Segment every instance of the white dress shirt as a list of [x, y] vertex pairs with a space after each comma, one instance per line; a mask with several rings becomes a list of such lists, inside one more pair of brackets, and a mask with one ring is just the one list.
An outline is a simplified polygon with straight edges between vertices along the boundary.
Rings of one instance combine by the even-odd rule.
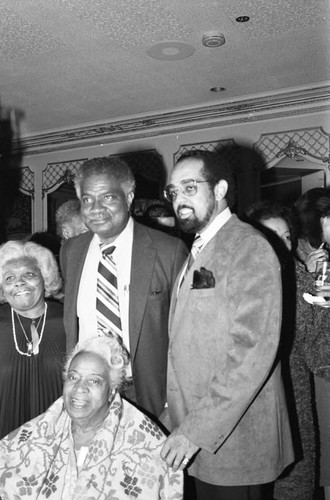
[[[101, 242], [99, 236], [94, 234], [89, 247], [86, 257], [80, 281], [77, 300], [77, 312], [79, 323], [79, 340], [83, 340], [89, 338], [97, 332], [97, 320], [96, 299], [97, 279], [98, 267], [101, 256], [100, 246]], [[133, 219], [130, 218], [125, 228], [117, 237], [113, 244], [116, 248], [112, 254], [112, 256], [116, 264], [119, 301], [123, 342], [128, 351], [130, 350], [129, 339], [129, 294], [133, 238]]]

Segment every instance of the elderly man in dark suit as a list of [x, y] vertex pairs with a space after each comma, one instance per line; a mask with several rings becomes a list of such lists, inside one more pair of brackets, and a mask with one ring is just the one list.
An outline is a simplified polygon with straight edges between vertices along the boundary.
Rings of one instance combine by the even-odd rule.
[[170, 296], [175, 279], [187, 255], [186, 247], [180, 240], [139, 224], [130, 217], [130, 209], [134, 196], [135, 180], [128, 166], [119, 157], [105, 157], [88, 160], [82, 165], [75, 178], [76, 193], [81, 203], [82, 218], [89, 231], [66, 241], [61, 250], [61, 265], [65, 283], [64, 322], [67, 335], [67, 349], [71, 350], [79, 339], [84, 339], [97, 331], [101, 335], [108, 329], [120, 335], [130, 354], [133, 384], [126, 389], [125, 395], [145, 410], [158, 417], [163, 409], [166, 399], [166, 381], [168, 334], [168, 319]]
[[229, 206], [233, 198], [233, 181], [225, 157], [208, 152], [196, 152], [179, 160], [171, 174], [171, 183], [166, 187], [165, 194], [173, 203], [173, 207], [182, 229], [196, 234], [189, 260], [178, 276], [172, 296], [169, 325], [168, 398], [169, 421], [165, 411], [162, 419], [173, 429], [162, 449], [162, 458], [175, 469], [186, 468], [194, 480], [198, 500], [272, 500], [272, 483], [293, 459], [291, 437], [280, 368], [277, 358], [281, 321], [281, 290], [280, 267], [272, 248], [261, 234], [231, 213]]

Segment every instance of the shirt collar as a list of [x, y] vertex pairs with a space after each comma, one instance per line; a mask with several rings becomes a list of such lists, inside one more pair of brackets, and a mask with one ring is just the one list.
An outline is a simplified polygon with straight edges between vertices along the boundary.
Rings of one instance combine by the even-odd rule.
[[202, 238], [203, 246], [207, 244], [223, 226], [230, 218], [232, 214], [228, 206], [223, 211], [218, 214], [206, 229], [200, 232], [199, 234]]
[[[121, 248], [133, 234], [134, 225], [132, 217], [129, 217], [128, 221], [124, 229], [123, 230], [116, 238], [111, 244], [112, 245], [116, 247], [114, 253], [116, 253], [118, 248]], [[93, 239], [93, 244], [100, 247], [102, 243], [99, 236], [95, 233]]]

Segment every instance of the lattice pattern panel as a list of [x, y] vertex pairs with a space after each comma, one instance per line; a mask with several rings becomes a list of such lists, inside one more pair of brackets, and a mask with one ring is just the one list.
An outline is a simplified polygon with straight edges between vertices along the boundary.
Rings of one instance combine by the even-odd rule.
[[33, 199], [34, 197], [34, 174], [30, 169], [28, 166], [22, 168], [22, 175], [19, 189], [24, 193], [30, 195]]
[[[150, 181], [149, 190], [150, 188], [150, 197], [159, 196], [165, 177], [165, 168], [162, 156], [155, 150], [147, 150], [143, 151], [134, 151], [127, 153], [116, 155], [108, 155], [111, 156], [118, 156], [124, 160], [130, 167], [136, 177], [137, 185], [136, 196], [140, 194], [144, 196], [144, 191], [147, 187], [147, 182]], [[55, 190], [63, 183], [72, 183], [76, 172], [86, 159], [56, 163], [49, 163], [43, 172], [42, 185], [42, 194], [43, 198], [48, 193]]]
[[195, 151], [199, 150], [206, 151], [214, 151], [222, 146], [230, 145], [234, 145], [235, 141], [233, 139], [229, 139], [227, 140], [222, 140], [211, 142], [198, 143], [185, 145], [180, 146], [179, 150], [174, 154], [174, 164], [177, 162], [181, 155], [191, 151]]
[[294, 141], [295, 145], [306, 150], [309, 156], [320, 159], [326, 159], [329, 155], [330, 149], [329, 136], [321, 128], [313, 129], [296, 130], [269, 134], [262, 134], [259, 140], [253, 147], [262, 153], [268, 163], [270, 162], [285, 149], [290, 141]]
[[82, 164], [86, 159], [79, 159], [81, 160], [76, 160], [57, 163], [49, 163], [46, 168], [43, 172], [42, 181], [42, 192], [43, 196], [50, 191], [52, 191], [61, 184], [65, 182], [69, 183], [73, 182], [74, 175]]

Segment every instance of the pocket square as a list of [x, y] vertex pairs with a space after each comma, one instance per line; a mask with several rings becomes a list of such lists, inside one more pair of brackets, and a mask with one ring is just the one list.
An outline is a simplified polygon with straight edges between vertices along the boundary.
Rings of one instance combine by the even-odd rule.
[[193, 278], [192, 289], [197, 289], [214, 288], [215, 286], [215, 279], [212, 272], [203, 267], [201, 267], [199, 272], [198, 270], [194, 271]]

